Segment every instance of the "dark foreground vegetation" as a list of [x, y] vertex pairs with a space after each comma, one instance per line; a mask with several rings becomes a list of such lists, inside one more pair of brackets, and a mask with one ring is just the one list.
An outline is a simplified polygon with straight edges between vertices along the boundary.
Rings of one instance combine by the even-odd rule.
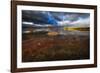
[[64, 60], [76, 60], [85, 59], [89, 59], [89, 35], [76, 35], [78, 34], [70, 35], [59, 35], [53, 36], [43, 35], [43, 33], [33, 34], [34, 33], [31, 33], [27, 34], [23, 34], [22, 47], [22, 61], [25, 62], [46, 61]]

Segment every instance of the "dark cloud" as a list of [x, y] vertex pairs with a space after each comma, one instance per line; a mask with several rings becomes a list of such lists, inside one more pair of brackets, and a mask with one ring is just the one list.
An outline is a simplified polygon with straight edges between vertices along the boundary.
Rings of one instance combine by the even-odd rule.
[[52, 24], [57, 25], [57, 21], [56, 20], [52, 15], [50, 12], [36, 11], [22, 11], [22, 19], [23, 21], [32, 22], [36, 24]]
[[74, 22], [79, 20], [80, 18], [84, 20], [85, 19], [89, 18], [90, 14], [88, 13], [80, 13], [66, 12], [58, 12], [44, 11], [34, 11], [30, 10], [32, 11], [26, 10], [22, 10], [22, 21], [31, 22], [33, 22], [35, 24], [40, 24], [44, 25], [47, 24], [54, 25], [58, 25], [58, 22], [69, 21], [70, 22]]

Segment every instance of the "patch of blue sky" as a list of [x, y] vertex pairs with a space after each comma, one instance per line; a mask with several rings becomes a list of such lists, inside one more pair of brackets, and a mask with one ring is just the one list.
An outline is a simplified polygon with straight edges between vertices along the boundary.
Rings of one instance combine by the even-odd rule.
[[58, 12], [44, 11], [34, 11], [30, 10], [32, 11], [27, 10], [23, 10], [22, 12], [22, 16], [24, 21], [28, 22], [28, 20], [34, 23], [35, 24], [39, 24], [43, 25], [48, 24], [53, 26], [57, 26], [61, 25], [64, 26], [62, 25], [67, 25], [67, 24], [72, 26], [74, 26], [72, 25], [77, 26], [77, 24], [80, 25], [78, 24], [83, 25], [87, 25], [85, 26], [89, 25], [90, 21], [89, 23], [90, 15], [89, 13], [80, 13], [66, 12]]

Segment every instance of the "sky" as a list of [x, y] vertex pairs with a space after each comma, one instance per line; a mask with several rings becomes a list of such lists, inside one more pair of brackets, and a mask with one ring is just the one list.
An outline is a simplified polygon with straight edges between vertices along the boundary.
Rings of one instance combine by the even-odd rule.
[[34, 27], [34, 25], [37, 26], [44, 26], [48, 24], [48, 25], [57, 26], [68, 26], [72, 27], [70, 26], [75, 27], [89, 27], [90, 23], [90, 14], [88, 13], [77, 13], [73, 12], [75, 13], [71, 12], [59, 12], [45, 11], [34, 11], [30, 10], [32, 11], [26, 10], [22, 10], [22, 23], [25, 24], [33, 25]]

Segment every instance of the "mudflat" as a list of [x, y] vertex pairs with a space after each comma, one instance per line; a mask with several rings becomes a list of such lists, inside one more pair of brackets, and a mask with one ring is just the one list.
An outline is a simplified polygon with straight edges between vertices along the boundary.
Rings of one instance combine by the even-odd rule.
[[89, 46], [90, 46], [89, 43], [90, 43], [89, 40], [90, 42], [89, 35], [89, 31], [67, 31], [63, 33], [66, 35], [57, 35], [51, 36], [46, 34], [49, 34], [45, 32], [43, 33], [41, 33], [41, 32], [37, 34], [35, 33], [28, 33], [22, 34], [22, 61], [25, 62], [32, 62], [45, 61], [49, 61], [64, 60], [76, 60], [89, 59], [89, 49], [90, 51]]

